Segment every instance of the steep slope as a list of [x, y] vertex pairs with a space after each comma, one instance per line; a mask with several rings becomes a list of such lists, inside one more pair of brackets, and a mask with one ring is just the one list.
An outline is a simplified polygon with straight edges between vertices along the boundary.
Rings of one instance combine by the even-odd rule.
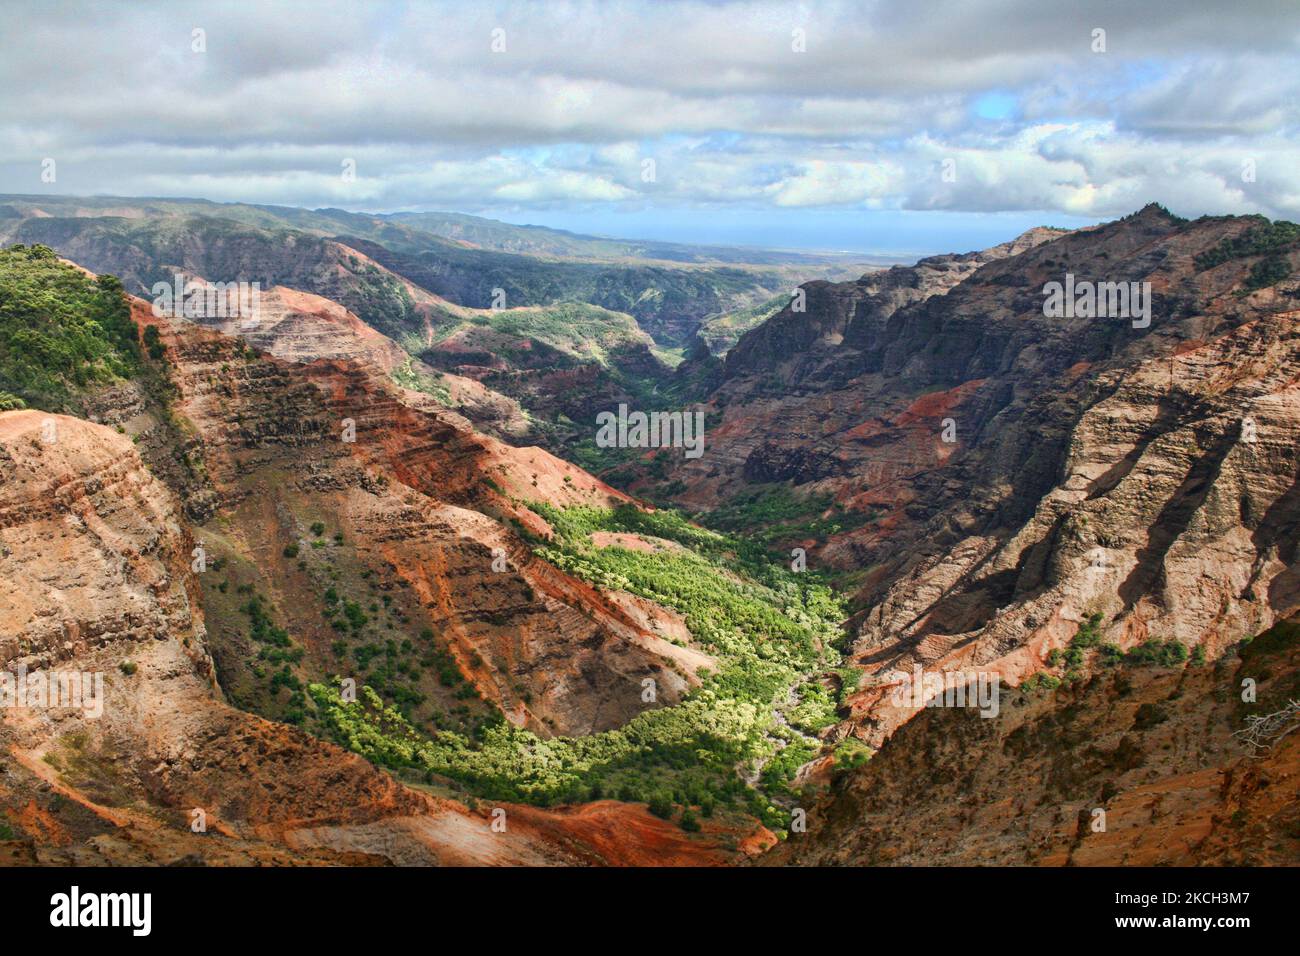
[[[298, 730], [233, 709], [223, 702], [209, 652], [191, 539], [171, 492], [145, 469], [129, 438], [79, 419], [36, 411], [0, 412], [0, 572], [11, 585], [0, 594], [0, 654], [8, 674], [26, 675], [27, 694], [59, 675], [89, 678], [88, 695], [75, 707], [54, 707], [32, 695], [16, 708], [8, 700], [0, 730], [0, 863], [17, 864], [570, 864], [637, 862], [718, 863], [735, 855], [716, 831], [695, 841], [638, 808], [597, 806], [560, 814], [507, 805], [508, 831], [495, 833], [487, 812], [410, 790], [353, 755]], [[636, 835], [625, 848], [608, 839], [610, 830]]]
[[[227, 290], [228, 305], [213, 315], [195, 315], [191, 321], [232, 336], [238, 336], [257, 349], [291, 362], [306, 363], [321, 359], [341, 359], [371, 364], [401, 385], [430, 394], [446, 406], [464, 415], [477, 427], [499, 437], [523, 441], [535, 430], [519, 403], [481, 384], [475, 379], [437, 371], [417, 359], [341, 305], [323, 297], [279, 286], [259, 291], [258, 304], [252, 315], [242, 313], [236, 290]], [[187, 280], [207, 290], [211, 285], [194, 276]]]
[[[1282, 624], [1213, 665], [1168, 668], [1122, 664], [1072, 688], [1006, 691], [998, 717], [986, 720], [973, 710], [928, 708], [892, 736], [864, 768], [842, 774], [826, 795], [808, 809], [808, 828], [763, 858], [764, 865], [1096, 865], [1117, 866], [1294, 865], [1300, 858], [1300, 732], [1272, 738], [1256, 753], [1234, 734], [1249, 729], [1245, 719], [1291, 709], [1290, 730], [1300, 718], [1293, 709], [1300, 696], [1300, 624]], [[1256, 681], [1257, 702], [1242, 702], [1244, 679]]]
[[[1149, 640], [1173, 640], [1209, 655], [1295, 611], [1292, 498], [1297, 472], [1296, 236], [1293, 227], [1256, 218], [1181, 220], [1150, 207], [1124, 220], [1068, 235], [1039, 231], [985, 254], [879, 274], [855, 284], [809, 286], [807, 314], [787, 310], [745, 336], [727, 356], [724, 382], [709, 400], [723, 420], [708, 432], [704, 457], [669, 470], [686, 503], [715, 507], [738, 487], [794, 493], [831, 533], [800, 535], [808, 523], [793, 522], [786, 541], [811, 547], [810, 566], [837, 568], [858, 592], [848, 654], [867, 674], [842, 727], [876, 745], [911, 713], [887, 703], [900, 671], [979, 667], [1015, 683], [1045, 668], [1060, 676], [1077, 665], [1055, 663], [1083, 623], [1100, 614], [1099, 639], [1127, 649]], [[1070, 274], [1081, 280], [1151, 283], [1151, 320], [1045, 316], [1044, 285]]]
[[[500, 705], [511, 719], [541, 732], [586, 733], [616, 725], [641, 710], [640, 680], [652, 676], [661, 683], [663, 704], [674, 702], [690, 682], [653, 653], [651, 636], [578, 583], [532, 560], [504, 519], [536, 523], [536, 517], [512, 502], [532, 496], [566, 504], [605, 504], [620, 500], [616, 493], [539, 449], [516, 449], [473, 432], [467, 422], [421, 395], [396, 389], [366, 366], [332, 359], [297, 366], [250, 352], [242, 342], [180, 320], [158, 319], [137, 299], [137, 320], [158, 330], [175, 395], [170, 407], [194, 439], [184, 453], [206, 480], [210, 494], [191, 498], [191, 510], [214, 560], [232, 562], [228, 585], [238, 596], [213, 634], [219, 664], [229, 662], [223, 681], [236, 693], [275, 700], [280, 667], [246, 670], [257, 654], [244, 632], [266, 613], [282, 612], [295, 625], [294, 646], [261, 657], [318, 678], [349, 662], [378, 662], [380, 683], [401, 693], [434, 722], [464, 708], [437, 679], [449, 655], [455, 684], [463, 673], [476, 694]], [[582, 681], [584, 693], [570, 693], [572, 680]], [[395, 656], [384, 650], [390, 641], [401, 648]]]

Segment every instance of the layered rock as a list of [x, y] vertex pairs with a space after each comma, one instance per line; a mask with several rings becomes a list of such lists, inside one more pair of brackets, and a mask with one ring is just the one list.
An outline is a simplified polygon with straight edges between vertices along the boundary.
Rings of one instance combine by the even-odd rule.
[[[0, 864], [129, 865], [152, 864], [433, 864], [564, 865], [671, 862], [708, 865], [733, 859], [729, 833], [692, 839], [639, 807], [602, 804], [558, 813], [508, 805], [509, 831], [494, 833], [487, 806], [477, 811], [409, 789], [359, 758], [302, 731], [231, 708], [214, 680], [198, 578], [193, 540], [170, 490], [146, 470], [130, 439], [108, 428], [73, 418], [24, 411], [0, 413], [0, 572], [11, 585], [0, 597], [0, 662], [8, 673], [27, 673], [41, 680], [63, 674], [98, 676], [103, 696], [84, 696], [79, 707], [53, 707], [33, 697], [5, 709], [0, 728], [0, 814], [8, 832], [0, 844]], [[637, 834], [627, 845], [610, 837]]]
[[[537, 560], [506, 521], [543, 535], [549, 530], [521, 503], [536, 499], [558, 505], [604, 505], [627, 500], [580, 470], [536, 448], [516, 448], [475, 432], [464, 419], [424, 396], [396, 388], [367, 364], [334, 359], [296, 365], [253, 353], [241, 341], [181, 320], [159, 319], [138, 303], [137, 318], [158, 328], [176, 394], [172, 407], [194, 437], [189, 453], [209, 484], [199, 533], [215, 557], [258, 567], [273, 606], [286, 612], [306, 648], [308, 670], [323, 676], [339, 667], [330, 647], [337, 637], [319, 596], [335, 582], [351, 581], [359, 600], [375, 601], [381, 592], [390, 625], [402, 624], [400, 638], [431, 628], [480, 695], [501, 706], [508, 718], [541, 733], [585, 734], [620, 725], [643, 710], [642, 680], [656, 680], [659, 705], [674, 704], [696, 679], [669, 654], [658, 653], [655, 638], [637, 619], [589, 586]], [[234, 668], [225, 678], [242, 685], [247, 648], [233, 604], [218, 644], [217, 663]], [[342, 544], [311, 543], [307, 528], [322, 518]], [[297, 563], [280, 557], [286, 546], [308, 548]], [[429, 674], [424, 692], [445, 698]]]
[[[851, 623], [850, 657], [868, 672], [843, 728], [877, 744], [911, 713], [888, 704], [898, 671], [981, 668], [1014, 683], [1043, 668], [1050, 652], [1062, 650], [1086, 618], [1101, 615], [1100, 639], [1126, 650], [1147, 640], [1175, 640], [1209, 655], [1295, 611], [1293, 506], [1298, 418], [1294, 248], [1289, 249], [1293, 278], [1257, 289], [1244, 288], [1262, 254], [1198, 259], [1267, 222], [1254, 217], [1179, 221], [1154, 205], [1122, 221], [1067, 234], [1038, 229], [985, 255], [934, 260], [844, 284], [809, 286], [806, 315], [787, 310], [744, 337], [727, 357], [725, 382], [710, 399], [723, 420], [707, 434], [705, 456], [676, 466], [688, 502], [709, 507], [745, 483], [786, 482], [805, 493], [824, 493], [864, 517], [809, 556], [812, 565], [856, 574], [858, 612]], [[1044, 288], [1069, 274], [1081, 281], [1150, 284], [1150, 323], [1135, 315], [1058, 317], [1046, 314]]]

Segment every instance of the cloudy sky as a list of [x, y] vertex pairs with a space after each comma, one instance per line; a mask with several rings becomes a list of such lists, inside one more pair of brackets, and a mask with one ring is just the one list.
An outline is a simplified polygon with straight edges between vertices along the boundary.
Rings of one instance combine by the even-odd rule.
[[[1069, 0], [954, 0], [836, 3], [379, 3], [67, 4], [8, 0], [0, 13], [0, 192], [180, 196], [366, 210], [448, 209], [616, 235], [881, 252], [928, 252], [987, 245], [1039, 223], [1074, 225], [1122, 215], [1155, 200], [1184, 215], [1254, 212], [1300, 220], [1300, 3], [1295, 0]], [[40, 178], [46, 158], [56, 160], [56, 182]]]

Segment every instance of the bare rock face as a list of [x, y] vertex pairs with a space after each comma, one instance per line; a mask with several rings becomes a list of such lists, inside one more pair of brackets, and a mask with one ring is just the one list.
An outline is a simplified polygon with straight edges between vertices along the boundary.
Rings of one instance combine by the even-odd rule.
[[189, 537], [173, 507], [171, 495], [144, 469], [129, 439], [75, 418], [36, 411], [0, 412], [0, 531], [3, 535], [0, 564], [7, 585], [0, 599], [0, 614], [6, 622], [0, 653], [6, 663], [44, 669], [81, 654], [112, 651], [120, 641], [165, 640], [175, 633], [202, 634], [187, 575], [174, 572], [188, 564]]
[[696, 841], [639, 807], [608, 804], [558, 811], [509, 806], [510, 838], [492, 832], [487, 809], [477, 811], [406, 788], [359, 757], [284, 725], [227, 706], [213, 676], [191, 538], [172, 492], [146, 470], [130, 439], [102, 425], [36, 411], [0, 412], [0, 573], [8, 584], [0, 596], [0, 667], [44, 682], [88, 678], [76, 706], [53, 707], [50, 696], [7, 699], [0, 727], [0, 819], [20, 835], [0, 843], [0, 864], [127, 865], [203, 863], [211, 865], [360, 865], [415, 864], [572, 865], [626, 863], [720, 864], [736, 858], [727, 834]]
[[794, 303], [751, 332], [747, 333], [726, 356], [725, 373], [728, 380], [780, 368], [783, 375], [795, 380], [814, 369], [817, 356], [845, 344], [855, 344], [869, 322], [880, 323], [901, 308], [946, 293], [986, 264], [1019, 254], [1062, 235], [1060, 230], [1036, 228], [1011, 241], [974, 253], [948, 254], [922, 259], [912, 266], [899, 266], [866, 275], [850, 283], [811, 282], [803, 286], [805, 299], [800, 310]]
[[301, 362], [324, 358], [364, 360], [389, 373], [402, 366], [409, 357], [396, 343], [372, 329], [344, 307], [324, 297], [279, 286], [259, 291], [256, 307], [243, 314], [237, 293], [228, 292], [226, 306], [219, 315], [193, 319], [197, 323], [225, 334], [242, 338], [256, 348], [288, 361]]
[[[1096, 383], [1102, 396], [1081, 415], [1070, 436], [1061, 475], [1020, 529], [1006, 539], [988, 534], [966, 536], [944, 555], [923, 559], [894, 581], [860, 620], [855, 648], [874, 670], [961, 667], [995, 669], [1014, 684], [1042, 668], [1049, 652], [1063, 650], [1087, 617], [1103, 615], [1102, 638], [1126, 650], [1151, 639], [1201, 647], [1211, 659], [1244, 636], [1256, 634], [1300, 608], [1295, 556], [1300, 429], [1300, 396], [1294, 384], [1300, 364], [1292, 312], [1254, 320], [1203, 344], [1192, 344], [1172, 358], [1153, 359]], [[859, 704], [871, 710], [869, 691]]]
[[[424, 803], [357, 759], [291, 730], [227, 708], [214, 684], [190, 561], [192, 540], [184, 529], [170, 492], [146, 471], [128, 438], [78, 419], [28, 411], [0, 413], [0, 449], [5, 465], [0, 490], [4, 521], [0, 569], [15, 588], [6, 590], [0, 616], [7, 639], [1, 652], [6, 670], [38, 679], [58, 674], [92, 677], [81, 708], [38, 706], [8, 708], [1, 733], [7, 768], [0, 789], [7, 815], [50, 837], [35, 850], [38, 862], [157, 862], [185, 854], [192, 809], [202, 809], [216, 833], [252, 838], [251, 845], [222, 847], [232, 860], [283, 860], [289, 857], [253, 838], [253, 827], [288, 818], [341, 820], [358, 815], [416, 811]], [[177, 832], [161, 842], [133, 840], [133, 831], [158, 831], [158, 814]], [[288, 780], [330, 774], [337, 789], [289, 787]], [[66, 813], [50, 808], [55, 797], [71, 804]], [[269, 754], [280, 769], [249, 758]]]

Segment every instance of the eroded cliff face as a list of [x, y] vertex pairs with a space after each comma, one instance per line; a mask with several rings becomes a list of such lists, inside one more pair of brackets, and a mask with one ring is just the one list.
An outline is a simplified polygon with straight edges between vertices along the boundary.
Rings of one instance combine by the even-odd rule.
[[489, 389], [474, 379], [435, 370], [409, 354], [390, 338], [373, 329], [352, 312], [331, 299], [281, 286], [259, 291], [254, 309], [240, 303], [238, 291], [227, 291], [219, 316], [199, 316], [190, 321], [244, 340], [258, 350], [292, 363], [306, 363], [321, 359], [345, 360], [375, 367], [394, 380], [431, 395], [472, 422], [478, 429], [516, 441], [526, 438], [533, 428], [518, 402]]
[[192, 563], [204, 535], [190, 536], [173, 493], [147, 470], [130, 439], [107, 427], [36, 411], [0, 412], [0, 573], [9, 585], [0, 594], [0, 661], [7, 671], [45, 679], [60, 675], [91, 678], [78, 706], [51, 707], [34, 696], [5, 709], [0, 727], [0, 820], [8, 830], [0, 845], [0, 864], [273, 864], [288, 865], [479, 864], [516, 865], [640, 863], [719, 864], [745, 852], [732, 835], [716, 829], [693, 839], [638, 807], [605, 803], [556, 812], [506, 805], [508, 831], [493, 832], [488, 812], [409, 789], [358, 757], [296, 729], [228, 706], [207, 651], [208, 620], [199, 603], [201, 577]]
[[[537, 499], [560, 505], [608, 505], [626, 498], [542, 449], [513, 447], [475, 432], [467, 421], [428, 397], [394, 387], [367, 362], [322, 359], [303, 366], [253, 352], [241, 341], [182, 320], [159, 319], [138, 302], [138, 321], [157, 327], [174, 393], [170, 408], [192, 438], [184, 453], [206, 490], [191, 496], [198, 538], [227, 573], [203, 578], [207, 605], [221, 610], [213, 625], [213, 646], [224, 683], [243, 700], [254, 694], [256, 650], [246, 637], [248, 589], [266, 599], [279, 623], [291, 623], [308, 674], [351, 676], [358, 658], [352, 646], [336, 649], [338, 641], [418, 644], [423, 652], [448, 654], [477, 695], [500, 706], [510, 720], [541, 733], [585, 734], [617, 726], [644, 710], [642, 680], [655, 679], [659, 706], [675, 703], [695, 680], [648, 627], [588, 586], [535, 559], [509, 522], [542, 535], [549, 530], [520, 502]], [[464, 708], [432, 667], [411, 683], [433, 709]], [[368, 620], [359, 628], [344, 624], [334, 614], [351, 601]]]
[[[1264, 314], [1205, 342], [1188, 342], [1173, 354], [1100, 376], [1084, 389], [1094, 398], [1070, 432], [1061, 473], [1024, 523], [1008, 537], [988, 532], [963, 536], [945, 553], [921, 559], [890, 583], [858, 623], [854, 652], [875, 671], [962, 667], [995, 670], [1014, 684], [1044, 668], [1048, 654], [1064, 651], [1086, 618], [1101, 614], [1100, 638], [1126, 650], [1149, 640], [1175, 641], [1215, 658], [1230, 644], [1263, 630], [1300, 607], [1295, 558], [1300, 429], [1300, 358], [1293, 311]], [[875, 713], [877, 694], [869, 689], [854, 704], [855, 712]], [[893, 716], [881, 716], [878, 725], [887, 730]]]
[[[1213, 656], [1297, 609], [1294, 542], [1300, 403], [1297, 381], [1295, 249], [1283, 246], [1293, 277], [1255, 289], [1248, 281], [1262, 255], [1243, 253], [1204, 267], [1196, 259], [1266, 223], [1254, 217], [1179, 221], [1155, 206], [1126, 219], [1068, 234], [1039, 230], [981, 256], [949, 257], [843, 284], [810, 286], [806, 315], [787, 310], [745, 336], [727, 358], [726, 381], [711, 398], [723, 420], [707, 434], [705, 456], [673, 472], [688, 485], [682, 499], [710, 507], [741, 483], [790, 482], [801, 492], [827, 495], [861, 517], [810, 555], [810, 564], [854, 576], [859, 612], [851, 622], [849, 655], [867, 674], [838, 733], [853, 733], [876, 745], [912, 713], [889, 702], [899, 672], [982, 668], [1014, 684], [1050, 665], [1087, 619], [1100, 614], [1100, 640], [1126, 650], [1148, 640], [1174, 640]], [[1044, 286], [1069, 274], [1081, 281], [1150, 283], [1150, 323], [1137, 315], [1058, 317], [1044, 315]]]
[[[25, 411], [0, 413], [0, 447], [4, 458], [1, 568], [8, 583], [0, 610], [7, 638], [2, 649], [7, 670], [37, 674], [98, 675], [103, 691], [95, 708], [7, 707], [2, 731], [5, 772], [0, 780], [5, 816], [32, 840], [9, 849], [36, 862], [167, 862], [203, 848], [203, 858], [233, 862], [287, 862], [295, 857], [257, 838], [258, 828], [416, 812], [426, 804], [353, 756], [288, 728], [228, 708], [215, 684], [191, 561], [192, 544], [169, 490], [147, 472], [128, 438], [75, 418]], [[190, 834], [191, 810], [204, 810], [213, 839]]]
[[[1300, 698], [1300, 626], [1286, 624], [1214, 664], [1182, 668], [1116, 667], [1073, 687], [1025, 692], [1006, 688], [997, 718], [983, 718], [974, 709], [925, 709], [894, 734], [864, 768], [841, 775], [825, 795], [808, 809], [808, 828], [761, 859], [765, 865], [998, 865], [1093, 866], [1293, 865], [1300, 857], [1300, 733], [1273, 740], [1258, 754], [1233, 735], [1248, 728], [1245, 717], [1271, 714]], [[1243, 702], [1243, 680], [1254, 680], [1255, 702]]]

